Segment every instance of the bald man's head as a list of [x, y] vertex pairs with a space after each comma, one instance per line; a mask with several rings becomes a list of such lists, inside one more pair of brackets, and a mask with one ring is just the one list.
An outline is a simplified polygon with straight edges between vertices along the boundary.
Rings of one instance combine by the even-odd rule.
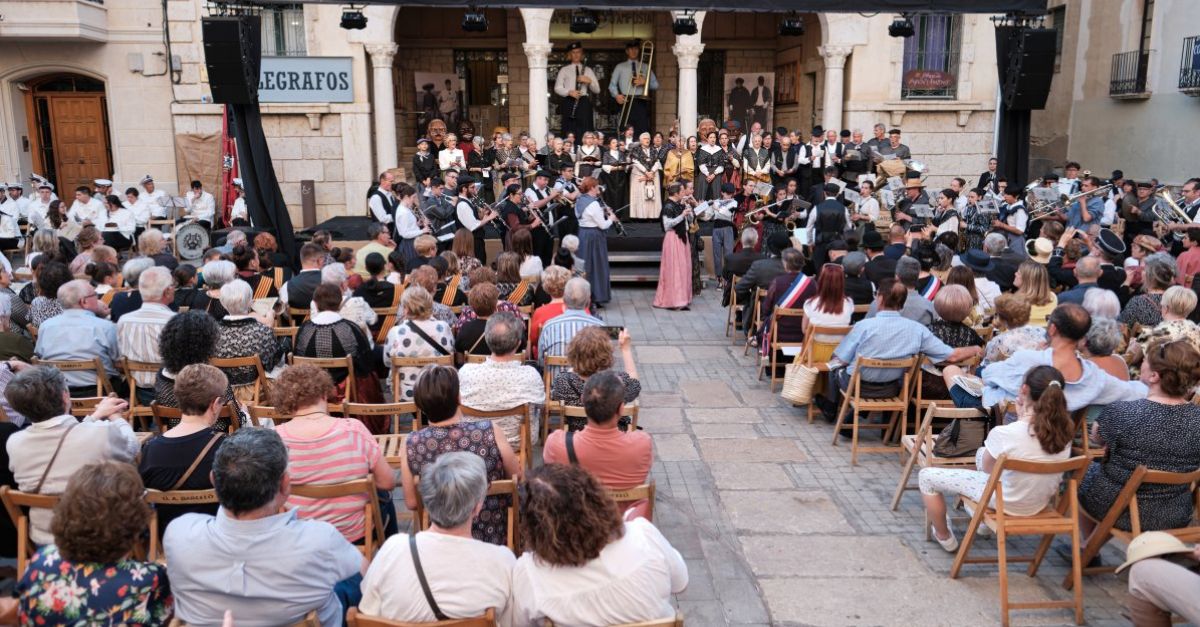
[[1078, 261], [1073, 273], [1080, 283], [1093, 283], [1102, 275], [1100, 259], [1092, 256], [1085, 256]]

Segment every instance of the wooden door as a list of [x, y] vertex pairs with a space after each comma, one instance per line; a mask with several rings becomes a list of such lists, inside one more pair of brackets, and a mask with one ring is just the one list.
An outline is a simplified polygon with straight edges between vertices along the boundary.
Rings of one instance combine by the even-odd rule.
[[92, 186], [94, 178], [109, 178], [112, 174], [105, 142], [103, 99], [100, 95], [82, 95], [54, 95], [49, 98], [52, 133], [59, 188], [63, 190], [71, 190], [80, 185]]

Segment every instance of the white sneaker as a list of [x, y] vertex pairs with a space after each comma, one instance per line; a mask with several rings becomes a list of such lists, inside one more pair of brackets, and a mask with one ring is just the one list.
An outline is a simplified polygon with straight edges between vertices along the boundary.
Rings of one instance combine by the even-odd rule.
[[994, 532], [985, 524], [981, 523], [976, 531], [976, 535], [982, 538], [989, 538], [994, 536]]
[[952, 528], [948, 529], [949, 533], [949, 537], [945, 539], [938, 538], [936, 529], [931, 526], [932, 532], [932, 536], [944, 550], [951, 553], [955, 553], [959, 547], [959, 542], [955, 536]]

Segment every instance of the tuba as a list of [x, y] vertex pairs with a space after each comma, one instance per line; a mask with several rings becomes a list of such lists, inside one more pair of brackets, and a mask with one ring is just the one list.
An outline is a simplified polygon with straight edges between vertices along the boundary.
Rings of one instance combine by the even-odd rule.
[[[1163, 189], [1158, 195], [1152, 211], [1156, 220], [1165, 225], [1190, 225], [1194, 222], [1182, 209], [1168, 190]], [[1183, 237], [1182, 233], [1174, 230], [1171, 234], [1174, 239], [1181, 241]]]

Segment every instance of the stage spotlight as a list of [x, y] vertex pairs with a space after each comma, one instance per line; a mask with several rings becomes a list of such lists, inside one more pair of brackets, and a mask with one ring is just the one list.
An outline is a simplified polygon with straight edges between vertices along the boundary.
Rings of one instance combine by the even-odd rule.
[[598, 21], [595, 12], [586, 10], [581, 10], [573, 13], [571, 19], [570, 28], [570, 32], [575, 33], [592, 33], [598, 28]]
[[779, 29], [779, 35], [788, 37], [801, 36], [804, 34], [804, 25], [802, 17], [796, 14], [792, 14], [784, 18], [781, 23]]
[[355, 9], [353, 7], [343, 10], [340, 24], [341, 29], [354, 30], [362, 30], [366, 28], [367, 24], [367, 19], [360, 9]]
[[681, 16], [674, 19], [672, 27], [674, 35], [693, 35], [697, 34], [698, 30], [696, 21], [693, 15], [689, 11]]
[[915, 33], [915, 27], [912, 20], [909, 16], [898, 16], [888, 28], [889, 35], [892, 37], [900, 37], [905, 38], [912, 37]]
[[485, 14], [473, 7], [469, 7], [463, 18], [462, 25], [462, 30], [466, 32], [486, 32], [488, 28], [488, 22]]

